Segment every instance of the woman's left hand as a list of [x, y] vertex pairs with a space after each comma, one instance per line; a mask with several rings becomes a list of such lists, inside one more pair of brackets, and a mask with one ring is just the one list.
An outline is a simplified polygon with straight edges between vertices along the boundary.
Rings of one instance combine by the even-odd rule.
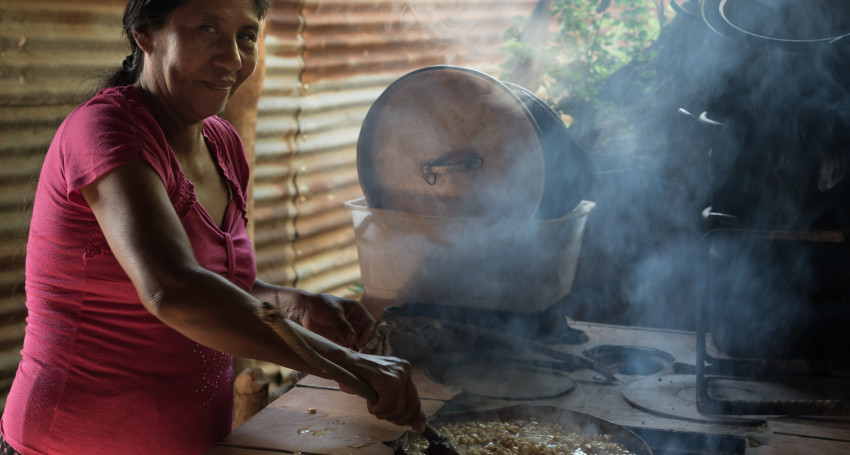
[[367, 343], [372, 336], [375, 326], [375, 320], [362, 304], [357, 301], [327, 294], [302, 293], [300, 297], [292, 319], [307, 329], [343, 346], [356, 350]]

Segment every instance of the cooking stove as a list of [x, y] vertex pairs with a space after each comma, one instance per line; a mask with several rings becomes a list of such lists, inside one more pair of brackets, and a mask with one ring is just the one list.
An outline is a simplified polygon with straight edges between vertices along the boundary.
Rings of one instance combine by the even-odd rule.
[[[782, 410], [749, 414], [724, 412], [711, 413], [701, 409], [699, 401], [702, 389], [715, 399], [731, 402], [763, 402], [770, 403], [797, 402], [814, 397], [799, 389], [776, 381], [776, 377], [739, 378], [728, 376], [713, 378], [707, 385], [699, 382], [698, 334], [690, 331], [620, 326], [565, 320], [571, 335], [568, 342], [546, 342], [549, 347], [609, 368], [614, 374], [613, 380], [591, 368], [573, 364], [569, 369], [554, 364], [549, 379], [560, 383], [564, 387], [540, 386], [539, 381], [546, 376], [546, 356], [528, 345], [512, 352], [495, 349], [489, 355], [478, 346], [474, 353], [443, 353], [434, 357], [436, 363], [454, 355], [466, 359], [448, 366], [459, 368], [455, 377], [476, 362], [490, 363], [488, 369], [471, 368], [481, 373], [450, 385], [459, 387], [463, 390], [443, 406], [441, 412], [479, 410], [518, 404], [556, 406], [592, 415], [626, 427], [646, 440], [655, 455], [714, 454], [732, 455], [850, 453], [850, 418], [842, 416], [790, 416]], [[446, 365], [435, 367], [431, 364], [428, 376], [437, 382], [445, 381]], [[850, 391], [850, 382], [838, 374], [831, 380]], [[491, 389], [494, 383], [502, 385], [497, 395], [480, 392]], [[511, 368], [531, 371], [531, 380]], [[529, 392], [536, 387], [540, 390], [537, 394]]]
[[[696, 336], [695, 332], [567, 321], [569, 328], [585, 335], [583, 342], [555, 344], [525, 343], [521, 351], [489, 339], [482, 345], [465, 347], [478, 350], [470, 359], [490, 362], [490, 368], [462, 387], [444, 385], [428, 364], [428, 359], [451, 355], [448, 351], [421, 357], [412, 363], [413, 373], [426, 415], [455, 411], [475, 411], [518, 406], [562, 408], [589, 415], [629, 429], [645, 440], [655, 455], [737, 455], [850, 454], [850, 418], [838, 416], [736, 415], [706, 415], [698, 411], [696, 388]], [[233, 432], [211, 454], [307, 453], [321, 455], [386, 455], [405, 430], [368, 414], [361, 398], [341, 391], [334, 381], [308, 376]], [[559, 369], [552, 376], [560, 385], [569, 385], [556, 393], [535, 393], [521, 374], [530, 365], [537, 379], [544, 377], [546, 360]], [[715, 393], [747, 398], [764, 393], [767, 386], [731, 383], [716, 383]], [[502, 385], [513, 383], [514, 387], [504, 387], [487, 396], [477, 385], [477, 380]], [[613, 378], [600, 372], [602, 366], [592, 362], [604, 363], [613, 372]], [[549, 349], [561, 352], [557, 359], [551, 357]]]

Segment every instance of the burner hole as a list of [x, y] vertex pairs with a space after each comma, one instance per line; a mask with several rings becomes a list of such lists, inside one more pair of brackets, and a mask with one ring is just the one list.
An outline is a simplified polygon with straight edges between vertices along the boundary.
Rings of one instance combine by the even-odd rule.
[[584, 356], [610, 368], [616, 372], [621, 374], [645, 376], [654, 374], [667, 369], [671, 367], [675, 359], [672, 355], [664, 351], [653, 348], [638, 346], [601, 345], [584, 351]]
[[619, 373], [631, 375], [650, 375], [663, 370], [666, 366], [660, 360], [652, 358], [646, 359], [627, 358], [618, 366], [617, 370]]

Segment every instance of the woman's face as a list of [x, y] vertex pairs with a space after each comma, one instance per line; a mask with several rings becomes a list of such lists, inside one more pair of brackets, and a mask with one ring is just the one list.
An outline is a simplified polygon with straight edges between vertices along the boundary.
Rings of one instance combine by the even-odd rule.
[[253, 0], [189, 0], [181, 7], [175, 10], [166, 19], [161, 29], [149, 29], [134, 32], [134, 37], [146, 54], [140, 81], [141, 86], [151, 94], [160, 108], [170, 111], [170, 115], [191, 123], [221, 112], [230, 98], [255, 69], [257, 61], [257, 41], [259, 34], [259, 23]]

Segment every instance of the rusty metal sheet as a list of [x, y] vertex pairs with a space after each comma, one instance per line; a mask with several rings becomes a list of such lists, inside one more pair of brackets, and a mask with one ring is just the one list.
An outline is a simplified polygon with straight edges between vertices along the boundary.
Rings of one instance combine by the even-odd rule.
[[26, 239], [37, 177], [43, 157], [58, 126], [70, 110], [89, 95], [97, 85], [98, 80], [94, 75], [108, 67], [120, 65], [125, 53], [120, 37], [124, 0], [51, 1], [37, 0], [5, 0], [0, 5], [0, 406], [5, 405], [5, 398], [19, 362], [26, 314], [24, 288], [24, 262]]

